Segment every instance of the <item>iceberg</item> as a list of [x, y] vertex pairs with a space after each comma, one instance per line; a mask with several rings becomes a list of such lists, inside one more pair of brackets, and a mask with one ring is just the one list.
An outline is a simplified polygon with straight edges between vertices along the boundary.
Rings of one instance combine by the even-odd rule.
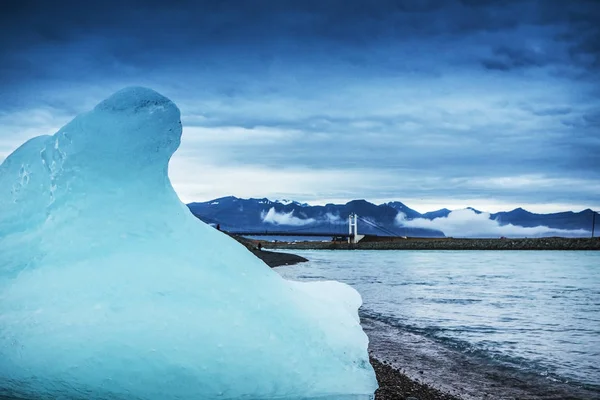
[[352, 288], [337, 282], [298, 283], [285, 280], [231, 238], [196, 219], [177, 196], [168, 178], [168, 162], [180, 143], [182, 129], [179, 110], [173, 102], [148, 88], [125, 88], [98, 104], [92, 111], [78, 116], [52, 136], [35, 137], [18, 148], [0, 165], [0, 397], [82, 399], [372, 399], [377, 383], [366, 352], [368, 340], [361, 328], [357, 313], [362, 298]]

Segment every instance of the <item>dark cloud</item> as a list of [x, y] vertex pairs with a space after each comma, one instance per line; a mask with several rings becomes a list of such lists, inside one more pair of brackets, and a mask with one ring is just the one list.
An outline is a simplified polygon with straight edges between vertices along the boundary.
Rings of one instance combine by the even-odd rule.
[[[570, 44], [569, 53], [571, 56], [573, 61], [579, 64], [587, 65], [590, 68], [594, 68], [597, 73], [600, 68], [600, 26], [596, 26], [595, 28], [591, 29], [586, 33], [581, 34]], [[600, 16], [598, 19], [600, 25]]]
[[482, 31], [495, 31], [524, 25], [563, 24], [567, 26], [591, 23], [590, 10], [596, 10], [589, 2], [526, 1], [494, 2], [399, 0], [383, 0], [375, 2], [334, 0], [330, 1], [206, 1], [100, 1], [82, 2], [66, 0], [58, 4], [45, 1], [8, 1], [3, 2], [3, 16], [0, 20], [6, 33], [2, 42], [2, 49], [33, 46], [43, 43], [60, 45], [88, 35], [101, 35], [118, 47], [143, 43], [146, 47], [164, 49], [170, 46], [178, 49], [196, 46], [255, 44], [270, 45], [286, 38], [292, 41], [327, 41], [348, 46], [365, 46], [381, 40], [408, 40], [414, 35], [466, 34]]
[[541, 67], [546, 65], [550, 62], [550, 58], [544, 54], [536, 53], [533, 49], [517, 48], [512, 48], [504, 46], [501, 46], [494, 49], [493, 53], [493, 58], [483, 60], [482, 63], [485, 68], [495, 70], [502, 70], [506, 71], [514, 69], [532, 67]]
[[575, 128], [581, 130], [585, 129], [588, 130], [592, 130], [593, 135], [596, 139], [597, 144], [600, 144], [600, 109], [593, 109], [582, 114], [571, 118], [566, 118], [562, 119], [562, 123], [566, 126], [571, 128]]
[[530, 106], [525, 106], [527, 107], [523, 107], [524, 110], [530, 112], [534, 115], [539, 116], [557, 116], [568, 115], [573, 111], [572, 107], [568, 106], [558, 106], [539, 108], [534, 107]]
[[[428, 59], [419, 53], [420, 63], [411, 68], [410, 51], [427, 52], [429, 44], [444, 42], [446, 47], [461, 46], [455, 39], [493, 32], [502, 34], [493, 40], [508, 43], [479, 43], [494, 48], [491, 55], [479, 60], [486, 69], [508, 71], [521, 68], [536, 67], [559, 61], [551, 48], [545, 54], [537, 54], [527, 47], [513, 47], [525, 39], [511, 32], [520, 27], [552, 25], [569, 47], [571, 56], [587, 66], [596, 65], [598, 52], [597, 26], [592, 23], [600, 8], [591, 1], [509, 1], [382, 0], [377, 2], [336, 0], [326, 1], [204, 1], [151, 1], [113, 0], [84, 2], [65, 0], [58, 3], [41, 0], [5, 0], [0, 18], [4, 33], [0, 37], [0, 85], [13, 87], [24, 81], [73, 80], [92, 76], [96, 78], [129, 78], [162, 66], [185, 65], [219, 69], [223, 63], [245, 64], [247, 68], [263, 68], [277, 62], [325, 64], [332, 60], [351, 68], [390, 72], [432, 69], [436, 56], [431, 54]], [[378, 50], [397, 47], [402, 58]]]

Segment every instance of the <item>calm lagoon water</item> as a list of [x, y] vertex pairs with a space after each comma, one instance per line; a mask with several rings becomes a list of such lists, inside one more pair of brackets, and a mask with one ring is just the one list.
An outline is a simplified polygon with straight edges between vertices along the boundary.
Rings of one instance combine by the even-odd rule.
[[286, 278], [300, 280], [317, 280], [332, 279], [350, 284], [363, 295], [363, 315], [411, 332], [429, 337], [463, 353], [470, 353], [503, 365], [527, 371], [556, 380], [600, 386], [600, 252], [517, 251], [294, 251], [310, 260], [306, 263], [276, 269]]

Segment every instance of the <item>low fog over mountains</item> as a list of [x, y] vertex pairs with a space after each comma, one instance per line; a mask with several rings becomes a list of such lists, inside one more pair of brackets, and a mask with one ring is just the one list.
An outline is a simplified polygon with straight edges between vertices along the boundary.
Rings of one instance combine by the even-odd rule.
[[314, 206], [289, 200], [243, 199], [230, 196], [209, 201], [187, 204], [192, 213], [204, 222], [221, 225], [221, 229], [231, 231], [279, 231], [341, 233], [348, 231], [348, 216], [352, 213], [358, 214], [360, 218], [358, 230], [360, 234], [366, 234], [429, 237], [524, 237], [563, 236], [567, 237], [590, 236], [592, 225], [593, 211], [588, 209], [580, 212], [566, 212], [547, 214], [535, 214], [520, 208], [511, 211], [491, 214], [471, 208], [456, 210], [443, 209], [422, 214], [397, 201], [376, 205], [365, 200], [354, 200], [344, 204], [329, 204], [322, 206]]

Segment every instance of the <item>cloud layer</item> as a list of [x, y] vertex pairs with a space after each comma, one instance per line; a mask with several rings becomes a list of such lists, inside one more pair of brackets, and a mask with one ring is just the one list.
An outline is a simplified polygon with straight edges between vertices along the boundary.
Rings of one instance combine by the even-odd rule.
[[25, 139], [34, 135], [54, 133], [62, 124], [125, 85], [147, 85], [165, 94], [181, 106], [184, 129], [183, 144], [172, 160], [170, 174], [177, 192], [187, 201], [201, 201], [232, 194], [247, 197], [285, 197], [302, 201], [349, 200], [353, 198], [415, 200], [409, 204], [456, 202], [467, 205], [497, 203], [514, 205], [537, 204], [600, 208], [600, 32], [600, 3], [594, 0], [559, 1], [541, 0], [479, 1], [463, 0], [299, 1], [87, 1], [6, 0], [0, 18], [4, 33], [0, 40], [0, 160]]
[[469, 209], [451, 211], [447, 217], [436, 218], [431, 220], [419, 218], [408, 220], [404, 214], [400, 212], [396, 217], [395, 221], [399, 226], [417, 228], [423, 228], [441, 230], [447, 237], [486, 238], [509, 237], [544, 237], [551, 236], [574, 237], [589, 237], [590, 232], [582, 229], [576, 230], [553, 229], [545, 226], [527, 227], [518, 226], [510, 224], [502, 225], [497, 221], [490, 218], [490, 213], [477, 213]]
[[268, 212], [262, 212], [261, 215], [263, 222], [268, 223], [275, 225], [301, 226], [312, 224], [316, 222], [316, 220], [312, 218], [301, 218], [294, 216], [294, 211], [290, 211], [289, 213], [281, 213], [276, 211], [274, 207], [271, 207]]

